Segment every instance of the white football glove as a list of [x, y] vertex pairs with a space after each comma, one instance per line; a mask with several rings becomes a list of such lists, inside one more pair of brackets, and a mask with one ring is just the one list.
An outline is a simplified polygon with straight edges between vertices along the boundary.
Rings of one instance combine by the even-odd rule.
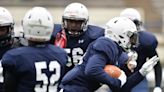
[[146, 76], [153, 68], [157, 63], [159, 61], [159, 57], [157, 57], [156, 55], [154, 56], [143, 64], [143, 65], [139, 71], [143, 76]]
[[154, 92], [162, 92], [162, 89], [159, 87], [155, 87], [153, 91]]
[[127, 79], [127, 77], [124, 71], [122, 70], [121, 69], [121, 74], [118, 78], [121, 82], [121, 87], [126, 83]]
[[128, 62], [127, 66], [130, 71], [131, 69], [131, 73], [132, 72], [135, 70], [133, 69], [137, 67], [137, 62], [136, 61], [138, 57], [138, 56], [137, 52], [133, 51], [129, 51], [128, 54], [129, 59]]

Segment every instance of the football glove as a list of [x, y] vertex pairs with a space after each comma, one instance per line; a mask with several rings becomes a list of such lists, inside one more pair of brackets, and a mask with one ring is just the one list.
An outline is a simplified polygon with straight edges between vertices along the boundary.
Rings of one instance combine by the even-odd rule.
[[155, 55], [156, 56], [154, 56], [143, 64], [143, 65], [139, 71], [143, 76], [146, 76], [153, 68], [157, 63], [159, 61], [159, 57]]

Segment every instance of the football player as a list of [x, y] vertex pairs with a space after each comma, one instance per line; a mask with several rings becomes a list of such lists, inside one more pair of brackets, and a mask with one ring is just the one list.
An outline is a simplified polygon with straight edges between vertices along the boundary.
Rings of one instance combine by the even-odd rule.
[[[139, 12], [139, 11], [135, 10], [137, 9], [131, 8], [127, 8], [123, 10], [120, 14], [120, 16], [122, 16], [126, 17], [130, 19], [134, 22], [137, 27], [138, 32], [139, 36], [139, 46], [137, 47], [131, 48], [138, 53], [137, 63], [137, 67], [134, 70], [134, 72], [138, 71], [146, 61], [148, 59], [146, 58], [151, 58], [156, 55], [158, 56], [158, 54], [156, 50], [158, 45], [158, 42], [155, 36], [150, 32], [146, 31], [141, 20], [141, 16]], [[154, 66], [155, 74], [155, 87], [153, 92], [162, 92], [161, 86], [162, 74], [162, 70], [160, 62], [159, 62]], [[149, 89], [148, 82], [145, 77], [145, 79], [132, 90], [132, 92], [139, 92], [143, 91], [146, 92], [150, 92]], [[128, 68], [126, 72], [129, 77], [133, 72], [128, 71]]]
[[107, 84], [113, 92], [127, 92], [139, 82], [137, 81], [141, 81], [143, 78], [152, 68], [157, 62], [159, 57], [155, 56], [143, 65], [143, 67], [137, 72], [134, 75], [127, 79], [125, 74], [124, 71], [121, 71], [121, 75], [117, 78], [114, 78], [109, 75], [104, 71], [104, 67], [109, 64], [118, 66], [119, 67], [126, 63], [127, 60], [128, 62], [128, 56], [124, 51], [129, 49], [132, 45], [136, 45], [138, 41], [137, 40], [138, 35], [137, 34], [137, 30], [135, 25], [130, 19], [123, 17], [118, 17], [111, 19], [107, 24], [107, 26], [105, 32], [105, 37], [101, 37], [96, 40], [90, 44], [83, 58], [83, 63], [81, 64], [76, 66], [64, 76], [61, 83], [60, 88], [63, 88], [59, 91], [64, 92], [93, 92], [98, 89], [101, 85], [102, 84]]
[[54, 25], [53, 20], [51, 15], [45, 8], [41, 7], [35, 7], [31, 9], [25, 14], [25, 15], [22, 22], [23, 29], [25, 36], [25, 37], [28, 41], [28, 46], [21, 47], [7, 51], [2, 58], [2, 66], [4, 69], [4, 91], [7, 92], [57, 92], [57, 86], [62, 76], [64, 75], [67, 61], [67, 54], [62, 48], [52, 45], [48, 44], [48, 42], [52, 33]]
[[69, 56], [69, 68], [68, 70], [72, 69], [74, 66], [80, 63], [81, 63], [82, 60], [81, 59], [84, 53], [85, 53], [88, 46], [91, 42], [98, 38], [102, 36], [104, 36], [104, 29], [100, 27], [88, 24], [89, 20], [89, 18], [88, 9], [83, 4], [79, 3], [72, 3], [67, 6], [66, 7], [63, 14], [62, 19], [62, 25], [55, 25], [55, 28], [53, 34], [51, 38], [51, 43], [56, 45], [59, 46], [63, 47], [65, 49]]
[[[12, 47], [13, 49], [13, 45], [14, 41], [12, 36], [14, 27], [14, 20], [11, 14], [6, 8], [2, 7], [0, 7], [0, 59], [1, 59], [5, 52], [11, 49]], [[2, 66], [1, 65], [1, 61], [0, 64], [0, 92], [3, 92], [3, 80], [4, 82], [2, 74], [3, 70]]]

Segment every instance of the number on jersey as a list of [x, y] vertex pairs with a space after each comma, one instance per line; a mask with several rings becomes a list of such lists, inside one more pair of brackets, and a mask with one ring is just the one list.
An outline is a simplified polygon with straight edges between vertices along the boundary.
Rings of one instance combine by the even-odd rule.
[[71, 60], [73, 61], [74, 65], [76, 65], [80, 63], [82, 63], [82, 57], [84, 53], [84, 51], [80, 48], [74, 48], [73, 47], [72, 52], [70, 48], [65, 48], [65, 50], [68, 54], [72, 53], [72, 55], [69, 55], [68, 60], [70, 63], [68, 64], [71, 64], [67, 66], [71, 66], [72, 65]]
[[[36, 81], [41, 81], [44, 83], [42, 84], [37, 84], [35, 87], [35, 92], [56, 92], [57, 90], [57, 81], [59, 80], [60, 76], [61, 69], [60, 64], [56, 61], [51, 61], [49, 65], [47, 67], [46, 61], [41, 61], [43, 62], [37, 62], [35, 63], [36, 73]], [[44, 73], [41, 71], [44, 69], [49, 69], [50, 72], [52, 72], [54, 73], [50, 76], [50, 78], [48, 78], [48, 76]], [[54, 72], [52, 71], [56, 71]]]

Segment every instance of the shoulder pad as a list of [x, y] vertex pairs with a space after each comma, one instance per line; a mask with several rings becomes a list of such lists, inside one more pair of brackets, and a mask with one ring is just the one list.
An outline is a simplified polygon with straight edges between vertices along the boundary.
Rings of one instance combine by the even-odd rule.
[[62, 29], [62, 28], [61, 24], [54, 24], [54, 29], [52, 35], [53, 36], [55, 37], [57, 33], [61, 31]]
[[155, 36], [156, 35], [154, 35], [151, 33], [147, 31], [140, 31], [139, 34], [139, 45], [152, 49], [156, 49], [156, 48], [158, 44], [158, 42]]
[[119, 53], [118, 47], [117, 46], [115, 42], [108, 38], [104, 37], [99, 37], [101, 38], [98, 38], [95, 42], [93, 46], [93, 50], [94, 49], [103, 53], [109, 58], [109, 60], [113, 61], [113, 64], [115, 60], [116, 61], [115, 59], [118, 57]]
[[96, 39], [102, 36], [104, 36], [104, 28], [98, 27], [99, 26], [88, 25], [88, 27], [87, 32], [91, 39]]

